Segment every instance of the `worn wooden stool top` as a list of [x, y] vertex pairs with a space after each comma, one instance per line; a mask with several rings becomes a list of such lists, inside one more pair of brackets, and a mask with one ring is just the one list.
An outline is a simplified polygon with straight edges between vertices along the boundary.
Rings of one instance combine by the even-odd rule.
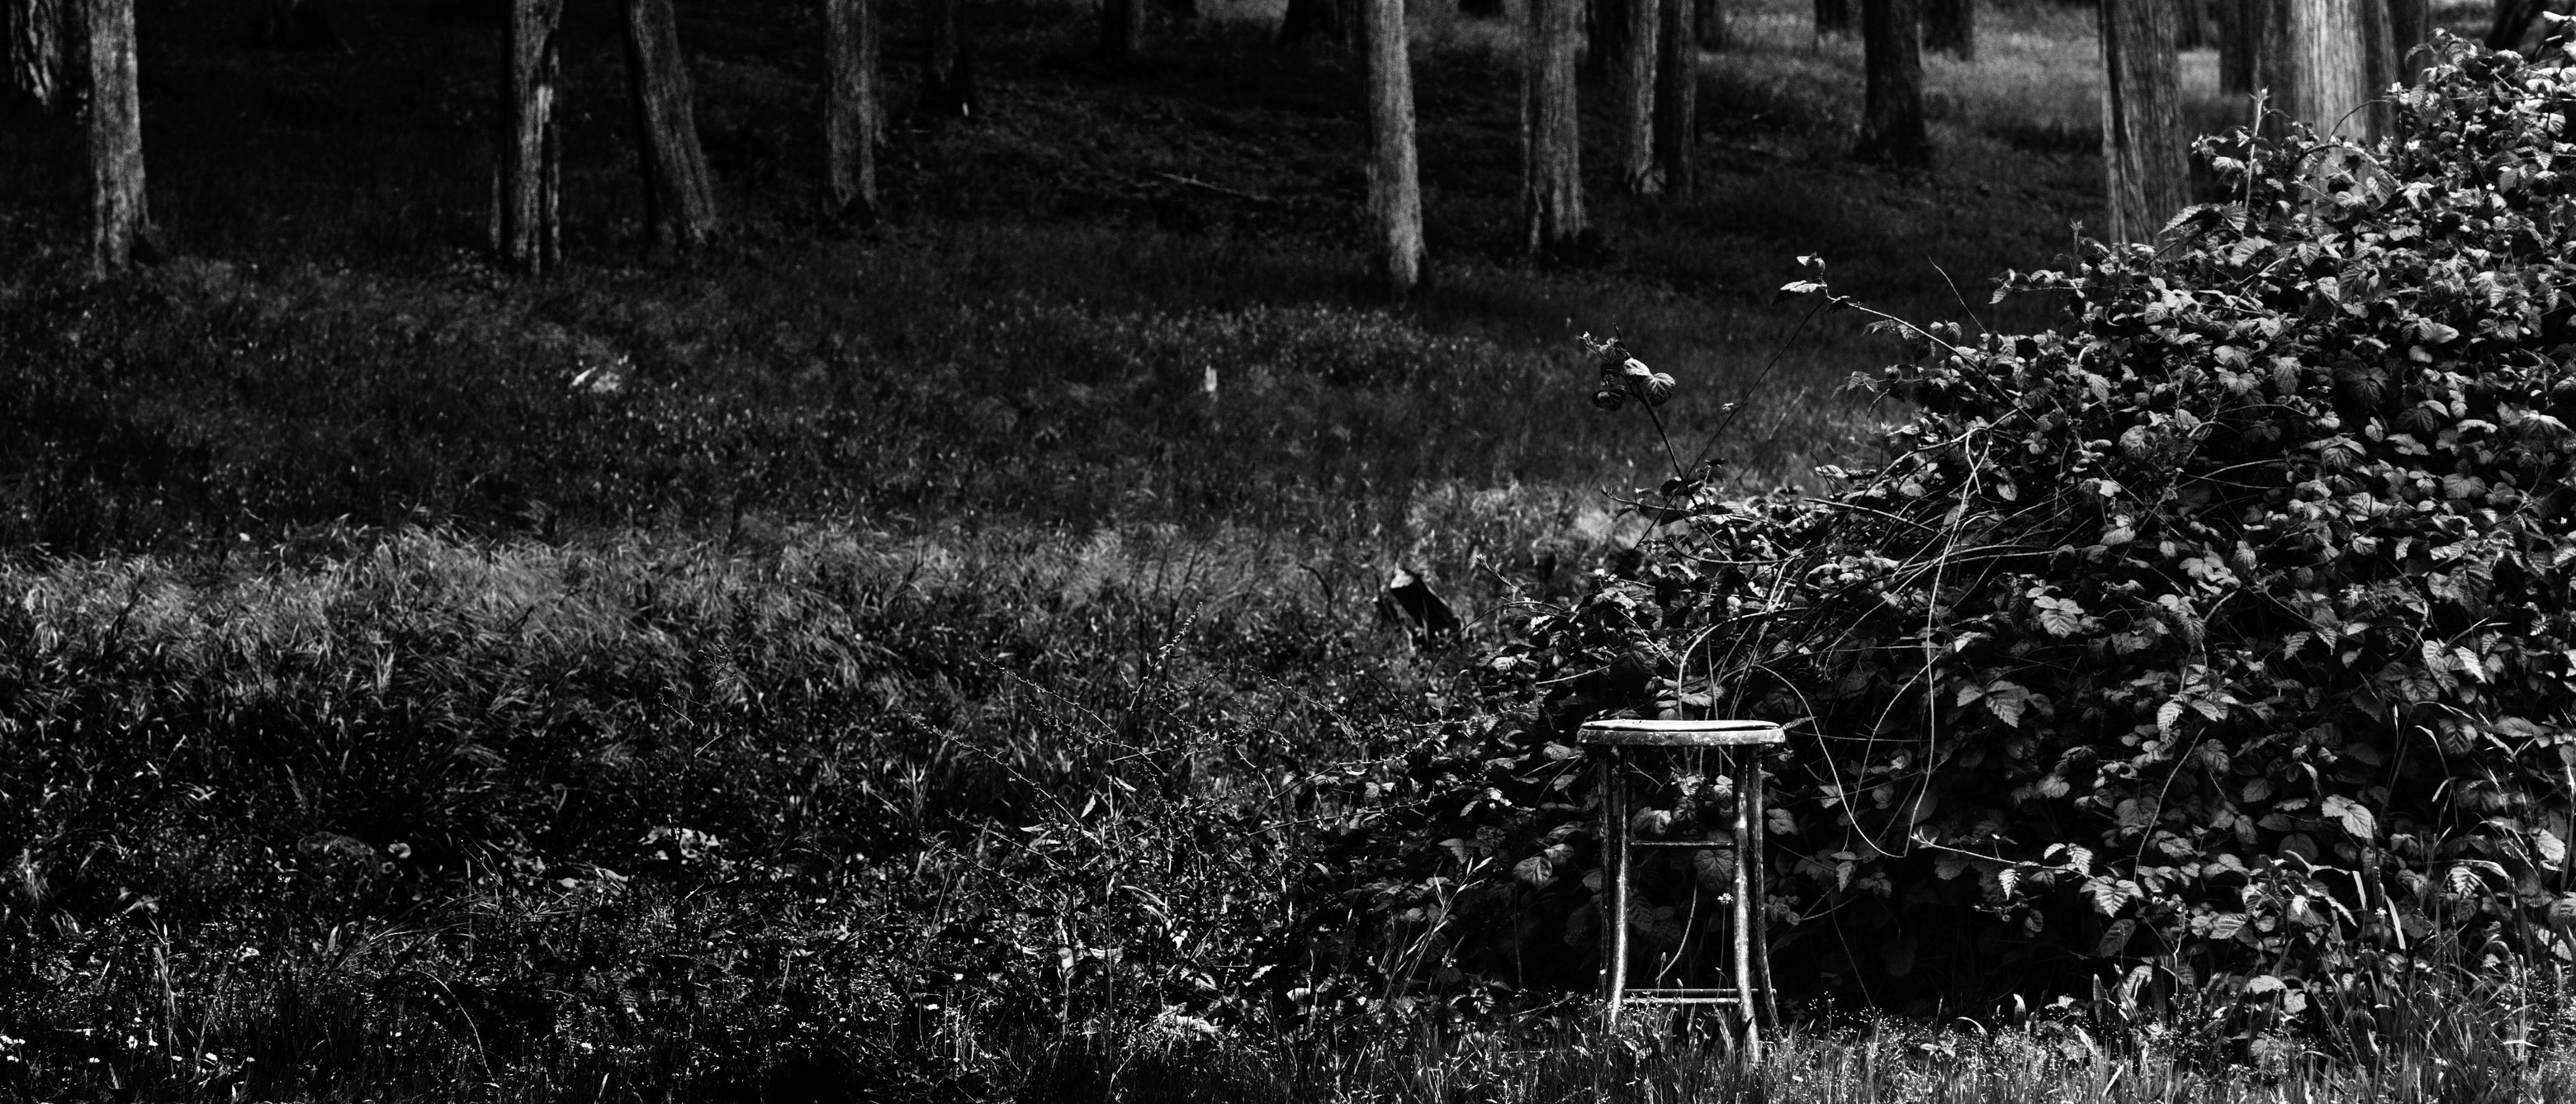
[[1785, 743], [1785, 733], [1778, 724], [1752, 720], [1643, 720], [1615, 719], [1588, 721], [1579, 728], [1579, 743], [1616, 746], [1684, 747], [1763, 745]]

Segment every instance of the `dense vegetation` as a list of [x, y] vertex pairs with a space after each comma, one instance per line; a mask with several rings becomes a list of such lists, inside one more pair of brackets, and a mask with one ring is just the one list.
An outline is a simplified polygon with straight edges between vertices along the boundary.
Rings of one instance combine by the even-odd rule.
[[[1591, 926], [1588, 790], [1565, 746], [1577, 721], [1604, 714], [1766, 716], [1796, 728], [1770, 807], [1778, 875], [1768, 897], [1790, 943], [1822, 923], [1871, 954], [1807, 953], [1828, 982], [1877, 992], [1999, 996], [2111, 978], [2249, 1038], [2267, 1021], [2381, 1038], [2395, 1029], [2368, 1012], [2448, 953], [2506, 985], [2519, 964], [2567, 958], [2570, 699], [2568, 572], [2576, 547], [2561, 501], [2576, 445], [2562, 155], [2563, 54], [2536, 63], [2451, 41], [2424, 84], [2399, 96], [2397, 138], [2362, 151], [2300, 133], [2279, 144], [2203, 143], [2226, 199], [2185, 212], [2158, 246], [2088, 247], [2072, 271], [2012, 275], [1998, 293], [2056, 299], [2063, 322], [2024, 336], [1886, 321], [1909, 340], [1909, 359], [1863, 381], [1919, 411], [1888, 435], [1884, 459], [1820, 497], [1731, 498], [1700, 473], [1677, 472], [1650, 504], [1666, 526], [1567, 605], [1540, 605], [1483, 670], [1513, 707], [1462, 726], [1450, 745], [1414, 761], [1411, 782], [1434, 801], [1412, 845], [1496, 872], [1455, 895], [1480, 914], [1457, 950], [1489, 972], [1535, 939]], [[1849, 308], [1819, 277], [1789, 286]], [[1605, 348], [1605, 382], [1628, 353]]]
[[[24, 120], [0, 124], [0, 245], [36, 260], [0, 277], [0, 1098], [828, 1099], [2273, 1099], [2284, 1092], [2499, 1099], [2565, 1093], [2567, 1010], [2545, 969], [2462, 1000], [2455, 973], [2383, 969], [2386, 988], [2329, 994], [2309, 959], [2262, 974], [2204, 948], [2201, 977], [2286, 979], [2236, 1041], [2152, 1023], [2156, 938], [2201, 921], [2129, 901], [2097, 920], [2067, 853], [1992, 852], [1946, 880], [1936, 859], [1838, 856], [1839, 809], [1798, 769], [1783, 772], [1783, 908], [1839, 904], [1857, 954], [1784, 922], [1783, 961], [1803, 993], [1886, 985], [1882, 936], [1919, 938], [1913, 978], [1999, 1031], [1994, 1038], [1835, 1018], [1832, 1003], [1748, 1068], [1720, 1038], [1611, 1035], [1590, 1026], [1580, 908], [1583, 818], [1485, 807], [1463, 813], [1451, 787], [1547, 754], [1529, 706], [1540, 663], [1592, 694], [1579, 708], [1649, 708], [1677, 635], [1566, 640], [1622, 598], [1652, 608], [1737, 584], [1673, 552], [1785, 533], [1805, 556], [1883, 537], [1794, 497], [1735, 497], [1835, 464], [1883, 465], [1850, 438], [1878, 412], [1821, 397], [1882, 347], [1839, 314], [1772, 305], [1800, 247], [1838, 257], [1838, 290], [1928, 321], [1972, 322], [1949, 278], [2029, 263], [2090, 209], [2090, 112], [2024, 110], [2053, 69], [2002, 36], [1946, 96], [1947, 176], [1855, 175], [1845, 135], [1849, 43], [1765, 42], [1759, 11], [1709, 85], [1710, 192], [1696, 200], [1602, 204], [1617, 254], [1588, 271], [1532, 271], [1509, 261], [1508, 70], [1472, 27], [1423, 61], [1428, 200], [1443, 282], [1405, 313], [1355, 306], [1347, 65], [1224, 22], [1173, 31], [1158, 70], [1099, 65], [1066, 54], [1072, 14], [1002, 7], [985, 43], [991, 119], [897, 128], [889, 228], [826, 240], [805, 212], [809, 172], [794, 150], [812, 75], [774, 61], [806, 32], [784, 7], [684, 12], [720, 171], [741, 190], [735, 236], [691, 267], [618, 267], [632, 243], [608, 196], [630, 187], [615, 133], [572, 154], [573, 275], [519, 283], [450, 248], [471, 239], [481, 183], [428, 170], [474, 160], [483, 128], [459, 58], [480, 58], [469, 5], [384, 7], [352, 23], [365, 63], [158, 38], [156, 195], [181, 258], [128, 283], [60, 281], [68, 161]], [[2092, 253], [2072, 275], [2035, 280], [2101, 304], [2055, 334], [1972, 343], [1899, 371], [1919, 429], [1998, 439], [2017, 405], [1971, 371], [2001, 357], [2063, 376], [2081, 349], [2136, 359], [2147, 400], [2025, 386], [2075, 412], [2053, 454], [2131, 466], [2127, 422], [2187, 406], [2204, 426], [2244, 417], [2210, 367], [2181, 384], [2183, 351], [2132, 322], [2136, 276], [2221, 262], [2224, 218], [2205, 227], [2198, 261]], [[2038, 1014], [1960, 1001], [1937, 931], [1871, 927], [1877, 887], [2019, 884], [2012, 915], [2072, 963]], [[1722, 428], [1722, 474], [1665, 489], [1688, 536], [1629, 549], [1643, 525], [1595, 490], [1656, 480], [1635, 411], [1597, 416], [1574, 337], [1612, 327], [1679, 385], [1659, 409], [1688, 455]], [[2073, 526], [1901, 460], [1833, 490], [1948, 532]], [[2000, 748], [2088, 698], [1962, 650], [1979, 700], [1939, 699], [1945, 741]], [[2346, 820], [2279, 777], [2260, 835], [2285, 878], [2311, 880]], [[1454, 648], [1379, 623], [1369, 601], [1394, 566], [1429, 577], [1469, 619]], [[2087, 634], [2142, 631], [2092, 590], [2065, 636], [2017, 606], [1989, 610], [1992, 635], [2080, 652]], [[2392, 212], [2258, 212], [2246, 223], [2290, 256]], [[2313, 281], [2249, 308], [2284, 322], [2267, 357], [2344, 326]], [[2366, 1010], [2334, 1064], [2310, 1061], [2290, 990]], [[2379, 294], [2466, 336], [2426, 347], [2482, 364], [2492, 306]], [[2337, 918], [2304, 927], [2286, 897], [2238, 933], [2294, 950], [2360, 934]], [[2260, 395], [2311, 420], [2352, 401], [2332, 373]], [[1536, 918], [1546, 966], [1505, 980], [1492, 935]], [[606, 53], [574, 51], [567, 95], [608, 102]], [[2134, 492], [2192, 476], [2178, 445], [2166, 466], [2100, 476]], [[1830, 617], [1858, 593], [1793, 579], [1801, 614]], [[2160, 578], [2106, 544], [2080, 579]], [[2206, 744], [2257, 743], [2196, 710], [2171, 721]], [[1863, 830], [1922, 800], [1853, 795]], [[2089, 875], [2142, 879], [2137, 860], [2096, 845]], [[2453, 76], [2516, 119], [2500, 72]], [[2362, 437], [2347, 470], [2420, 459]], [[2049, 305], [2025, 296], [1988, 320], [2035, 329]], [[2366, 914], [2329, 878], [2306, 914]], [[2286, 174], [2259, 156], [2239, 183], [2287, 196]], [[2434, 703], [2504, 692], [2453, 671]], [[2065, 13], [2019, 11], [2042, 52]], [[1839, 704], [1803, 733], [1863, 731]], [[2431, 956], [2476, 965], [2480, 948], [2438, 938]], [[2469, 171], [2427, 149], [2404, 172]], [[1964, 548], [1920, 547], [1922, 562], [1967, 564]]]

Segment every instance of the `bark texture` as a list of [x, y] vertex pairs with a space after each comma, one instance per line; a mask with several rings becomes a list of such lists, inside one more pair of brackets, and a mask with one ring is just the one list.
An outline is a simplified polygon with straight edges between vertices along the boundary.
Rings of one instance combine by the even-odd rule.
[[1813, 22], [1816, 33], [1837, 32], [1847, 32], [1852, 29], [1854, 21], [1852, 0], [1813, 0]]
[[1908, 167], [1928, 167], [1932, 159], [1923, 110], [1923, 87], [1917, 0], [1863, 0], [1864, 63], [1866, 92], [1863, 124], [1854, 155], [1859, 159]]
[[2286, 120], [2302, 121], [2322, 135], [2333, 135], [2356, 141], [2367, 139], [2371, 124], [2364, 107], [2371, 94], [2366, 40], [2367, 9], [2382, 0], [2268, 0], [2258, 81], [2268, 91], [2270, 115], [2265, 121], [2265, 132], [2277, 134]]
[[2383, 93], [2389, 85], [2411, 85], [2419, 78], [2429, 62], [2429, 53], [2417, 53], [2416, 48], [2430, 42], [2431, 23], [2430, 0], [2385, 0], [2386, 43], [2373, 45], [2371, 84], [2375, 94]]
[[61, 104], [66, 94], [66, 63], [69, 45], [67, 4], [78, 0], [6, 0], [6, 60], [11, 91], [45, 109]]
[[329, 50], [347, 55], [355, 52], [340, 31], [326, 0], [273, 0], [262, 34], [269, 45], [291, 50]]
[[86, 0], [83, 7], [89, 93], [86, 115], [92, 207], [90, 275], [103, 280], [127, 270], [135, 258], [139, 242], [150, 227], [145, 200], [145, 182], [133, 0]]
[[505, 42], [505, 73], [493, 226], [494, 250], [501, 264], [514, 271], [531, 275], [554, 269], [561, 261], [560, 204], [561, 151], [556, 116], [560, 63], [558, 35], [563, 0], [512, 0]]
[[1976, 23], [1975, 0], [1922, 0], [1923, 48], [1969, 60], [1976, 56]]
[[937, 116], [970, 117], [980, 110], [980, 89], [974, 75], [972, 40], [964, 10], [965, 0], [931, 0], [927, 7], [926, 39], [928, 47], [919, 109], [925, 114]]
[[2188, 168], [2180, 119], [2175, 0], [2100, 0], [2099, 21], [2105, 83], [2103, 102], [2103, 148], [2109, 203], [2107, 239], [2117, 242], [2151, 242], [2163, 223], [2188, 203]]
[[714, 234], [717, 220], [711, 177], [695, 125], [693, 89], [681, 49], [670, 0], [625, 0], [628, 73], [638, 121], [647, 222], [658, 246], [692, 250]]
[[1656, 71], [1661, 4], [1658, 0], [1615, 0], [1610, 6], [1620, 24], [1610, 65], [1613, 88], [1613, 117], [1616, 130], [1617, 176], [1620, 187], [1634, 194], [1654, 194], [1662, 189], [1656, 174], [1654, 123], [1656, 96]]
[[2523, 41], [2537, 18], [2548, 6], [2546, 0], [2494, 0], [2493, 19], [2484, 43], [2491, 49], [2517, 49]]
[[1666, 195], [1689, 195], [1695, 187], [1696, 92], [1698, 87], [1695, 43], [1701, 41], [1695, 25], [1701, 5], [1697, 0], [1663, 0], [1659, 45], [1655, 123], [1655, 159]]
[[1523, 82], [1524, 212], [1525, 248], [1542, 259], [1562, 257], [1581, 250], [1587, 229], [1580, 175], [1580, 149], [1576, 83], [1576, 46], [1580, 0], [1528, 0]]
[[1415, 120], [1404, 0], [1363, 0], [1363, 33], [1370, 147], [1368, 169], [1370, 208], [1376, 233], [1379, 275], [1388, 298], [1402, 300], [1422, 282], [1426, 260], [1416, 155]]
[[880, 27], [875, 0], [824, 0], [826, 29], [827, 77], [825, 113], [827, 200], [832, 217], [866, 223], [873, 222], [877, 212], [877, 151], [883, 116], [880, 80]]

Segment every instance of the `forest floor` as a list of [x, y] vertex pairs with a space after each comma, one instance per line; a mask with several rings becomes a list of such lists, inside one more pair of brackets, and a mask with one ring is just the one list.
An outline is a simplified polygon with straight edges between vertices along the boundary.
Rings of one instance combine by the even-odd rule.
[[[1687, 198], [1614, 195], [1586, 149], [1604, 258], [1542, 269], [1516, 256], [1516, 92], [1506, 23], [1417, 11], [1418, 100], [1433, 286], [1398, 310], [1367, 297], [1358, 74], [1338, 51], [1274, 47], [1275, 9], [1207, 3], [1189, 25], [1155, 23], [1140, 61], [1096, 62], [1085, 12], [1051, 4], [977, 4], [981, 110], [964, 120], [909, 113], [920, 42], [894, 28], [883, 225], [850, 231], [816, 217], [818, 32], [808, 5], [680, 3], [706, 138], [732, 228], [721, 245], [680, 263], [647, 256], [613, 13], [575, 3], [565, 33], [567, 267], [544, 279], [507, 279], [481, 261], [496, 29], [472, 0], [353, 0], [341, 8], [353, 54], [271, 50], [232, 6], [145, 0], [141, 22], [151, 201], [169, 259], [123, 284], [77, 285], [78, 139], [61, 119], [0, 115], [0, 388], [25, 400], [0, 437], [0, 731], [19, 744], [0, 766], [0, 1097], [158, 1099], [1460, 1099], [1655, 1098], [1761, 1090], [1776, 1099], [2029, 1099], [2265, 1099], [2310, 1084], [2276, 1045], [2262, 1081], [2210, 1080], [2161, 1043], [2106, 1051], [2075, 1021], [1978, 1050], [1918, 1027], [1810, 1028], [1753, 1071], [1711, 1048], [1555, 1028], [1455, 1035], [1445, 1011], [1352, 986], [1372, 951], [1331, 925], [1362, 874], [1349, 798], [1423, 726], [1473, 706], [1460, 672], [1510, 601], [1555, 598], [1640, 529], [1605, 494], [1656, 480], [1664, 458], [1642, 419], [1592, 411], [1577, 334], [1616, 332], [1684, 388], [1665, 414], [1683, 448], [1709, 447], [1745, 491], [1800, 484], [1814, 464], [1863, 462], [1888, 410], [1840, 389], [1900, 351], [1853, 320], [1773, 300], [1802, 253], [1824, 256], [1840, 289], [1907, 317], [2013, 330], [2046, 322], [2045, 304], [1986, 301], [1995, 274], [2051, 265], [2101, 213], [2089, 13], [2040, 4], [1992, 10], [1978, 61], [1930, 60], [1938, 166], [1901, 174], [1846, 159], [1860, 97], [1856, 43], [1814, 34], [1789, 0], [1735, 5], [1736, 47], [1702, 59], [1703, 190]], [[1371, 602], [1399, 566], [1431, 579], [1471, 618], [1463, 642], [1414, 642]], [[2224, 119], [2208, 55], [2185, 57], [2195, 120]]]

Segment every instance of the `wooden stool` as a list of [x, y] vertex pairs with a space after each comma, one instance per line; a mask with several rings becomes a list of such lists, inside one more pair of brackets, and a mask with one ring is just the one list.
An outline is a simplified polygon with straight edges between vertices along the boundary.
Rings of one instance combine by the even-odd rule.
[[[1777, 724], [1743, 720], [1667, 721], [1641, 720], [1597, 720], [1581, 726], [1579, 742], [1600, 747], [1603, 863], [1607, 871], [1607, 899], [1603, 909], [1606, 1020], [1615, 1027], [1625, 1004], [1732, 1005], [1738, 1013], [1747, 1055], [1758, 1062], [1760, 1051], [1757, 1008], [1770, 1000], [1767, 942], [1756, 934], [1765, 913], [1756, 899], [1762, 885], [1763, 819], [1759, 747], [1785, 743], [1785, 735]], [[1732, 843], [1736, 852], [1731, 898], [1731, 969], [1734, 985], [1709, 988], [1628, 987], [1630, 849], [1698, 849], [1722, 846], [1714, 840], [1632, 840], [1627, 788], [1621, 774], [1632, 748], [1721, 748], [1720, 767], [1731, 779], [1735, 794]]]

